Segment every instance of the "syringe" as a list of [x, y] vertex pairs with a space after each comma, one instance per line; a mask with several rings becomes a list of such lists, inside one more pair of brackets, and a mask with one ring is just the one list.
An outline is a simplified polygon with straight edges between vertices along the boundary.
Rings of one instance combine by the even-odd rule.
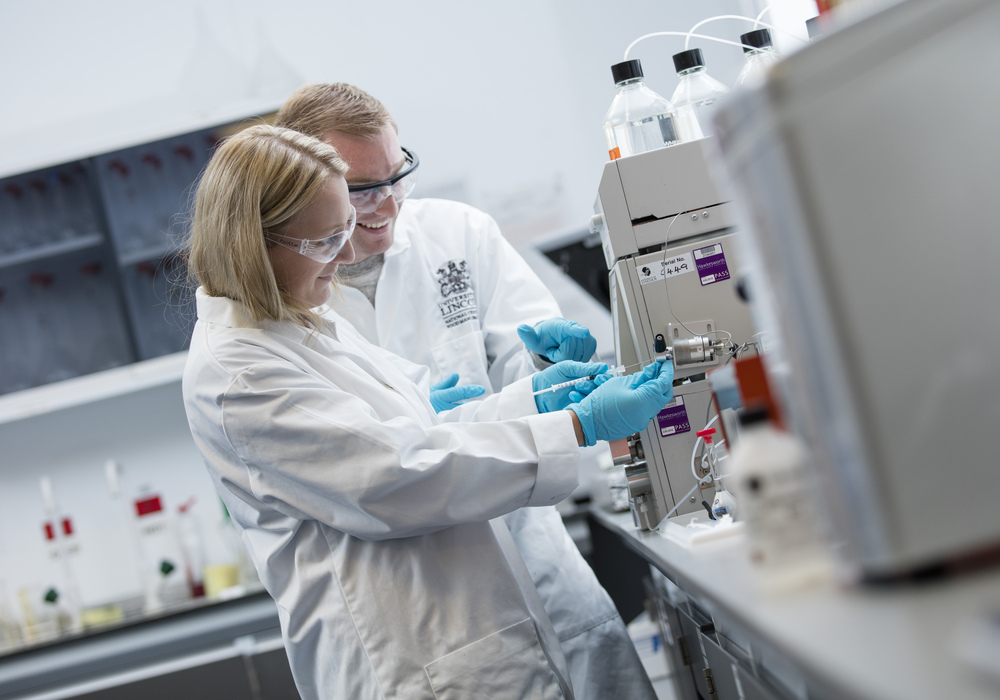
[[[591, 375], [560, 383], [532, 393], [536, 395], [566, 388], [586, 381], [590, 381], [601, 375]], [[620, 365], [610, 368], [607, 373], [617, 376], [624, 376], [628, 370], [638, 367], [644, 367], [657, 362], [661, 362], [661, 359], [656, 359], [649, 361], [636, 363], [628, 366]], [[666, 359], [671, 359], [669, 354]]]
[[[533, 392], [534, 395], [555, 391], [570, 387], [583, 382], [594, 380], [598, 375], [589, 375], [572, 380], [556, 384], [541, 390]], [[622, 376], [627, 368], [622, 365], [610, 368], [607, 372], [615, 376]]]

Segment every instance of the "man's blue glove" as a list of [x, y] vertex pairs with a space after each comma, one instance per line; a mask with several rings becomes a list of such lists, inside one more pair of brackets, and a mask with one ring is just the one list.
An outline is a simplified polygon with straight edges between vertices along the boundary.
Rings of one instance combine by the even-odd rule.
[[523, 324], [517, 328], [517, 333], [527, 349], [554, 362], [569, 360], [580, 362], [588, 362], [596, 351], [597, 343], [585, 326], [562, 318], [553, 318], [541, 322], [533, 326]]
[[568, 407], [578, 415], [587, 446], [595, 445], [598, 440], [613, 440], [626, 437], [644, 428], [663, 408], [673, 397], [673, 365], [668, 361], [662, 363], [656, 362], [647, 366], [641, 374], [611, 378]]
[[462, 400], [482, 395], [486, 389], [479, 385], [470, 385], [456, 386], [459, 380], [459, 374], [453, 373], [443, 380], [430, 387], [430, 401], [436, 413], [456, 408]]
[[538, 394], [534, 397], [539, 414], [564, 409], [571, 403], [570, 394], [574, 393], [582, 396], [588, 394], [597, 386], [608, 379], [608, 366], [604, 363], [587, 363], [571, 361], [562, 361], [532, 375], [533, 390], [537, 392], [561, 383], [591, 376], [595, 376], [593, 380], [582, 382], [573, 386]]

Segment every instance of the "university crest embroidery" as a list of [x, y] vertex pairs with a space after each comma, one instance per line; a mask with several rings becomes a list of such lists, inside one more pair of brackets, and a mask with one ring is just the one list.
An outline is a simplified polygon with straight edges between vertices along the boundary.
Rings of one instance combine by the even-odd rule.
[[452, 328], [471, 320], [478, 320], [478, 309], [474, 292], [471, 285], [471, 279], [466, 260], [450, 260], [436, 271], [441, 294], [443, 301], [438, 304], [443, 319], [447, 328]]

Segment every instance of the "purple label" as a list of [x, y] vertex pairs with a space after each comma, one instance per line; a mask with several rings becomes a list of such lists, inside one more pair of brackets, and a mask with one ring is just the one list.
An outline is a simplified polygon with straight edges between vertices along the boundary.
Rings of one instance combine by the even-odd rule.
[[703, 286], [730, 279], [730, 274], [721, 243], [692, 251], [702, 287]]
[[687, 415], [683, 396], [676, 396], [656, 417], [660, 434], [663, 437], [691, 431], [690, 423]]

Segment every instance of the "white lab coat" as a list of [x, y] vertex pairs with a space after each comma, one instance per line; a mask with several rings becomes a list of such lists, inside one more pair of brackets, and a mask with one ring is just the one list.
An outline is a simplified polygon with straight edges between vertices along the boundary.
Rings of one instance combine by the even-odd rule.
[[463, 412], [463, 418], [493, 422], [441, 422], [427, 399], [426, 371], [369, 344], [333, 314], [315, 334], [293, 324], [253, 323], [238, 303], [197, 291], [198, 316], [183, 380], [184, 400], [192, 432], [218, 490], [239, 529], [265, 587], [276, 601], [292, 672], [304, 700], [341, 698], [460, 699], [479, 697], [508, 699], [572, 697], [559, 644], [500, 515], [516, 508], [556, 503], [575, 488], [578, 450], [570, 416], [566, 411], [537, 416], [527, 380]]
[[[371, 342], [430, 369], [432, 384], [457, 371], [463, 384], [481, 384], [488, 394], [536, 371], [534, 360], [517, 335], [516, 327], [561, 315], [557, 301], [505, 238], [489, 215], [461, 203], [431, 199], [406, 200], [395, 225], [394, 242], [386, 253], [373, 306], [359, 290], [342, 285], [329, 304]], [[572, 541], [555, 507], [522, 509], [504, 517], [561, 641], [577, 698], [656, 698], [615, 606]]]

